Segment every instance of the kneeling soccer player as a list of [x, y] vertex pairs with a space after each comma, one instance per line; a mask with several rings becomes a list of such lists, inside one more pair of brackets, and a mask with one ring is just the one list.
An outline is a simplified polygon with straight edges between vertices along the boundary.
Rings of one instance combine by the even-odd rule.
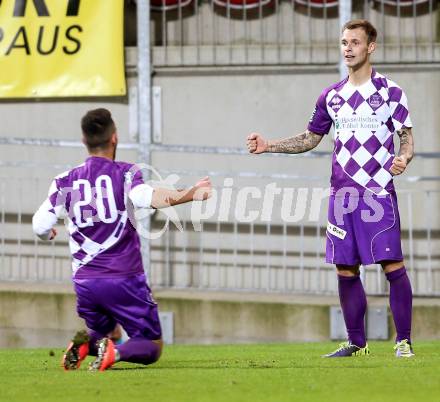
[[[141, 255], [139, 235], [129, 219], [128, 207], [132, 205], [136, 208], [163, 208], [192, 201], [203, 201], [211, 196], [211, 184], [209, 178], [202, 179], [192, 188], [185, 190], [154, 189], [142, 181], [142, 173], [132, 164], [114, 161], [118, 140], [115, 124], [109, 111], [105, 109], [96, 109], [88, 112], [82, 119], [81, 124], [84, 142], [90, 155], [83, 164], [58, 176], [53, 180], [48, 197], [33, 217], [33, 230], [42, 240], [53, 240], [57, 233], [54, 227], [59, 217], [67, 216], [71, 250], [74, 288], [77, 296], [77, 312], [85, 321], [89, 331], [79, 331], [74, 337], [63, 358], [64, 370], [73, 370], [78, 368], [87, 355], [97, 356], [90, 366], [91, 370], [103, 371], [120, 361], [150, 364], [159, 359], [163, 345], [157, 305], [153, 299], [145, 276]], [[109, 336], [120, 324], [124, 328], [130, 339], [122, 345], [115, 345]]]

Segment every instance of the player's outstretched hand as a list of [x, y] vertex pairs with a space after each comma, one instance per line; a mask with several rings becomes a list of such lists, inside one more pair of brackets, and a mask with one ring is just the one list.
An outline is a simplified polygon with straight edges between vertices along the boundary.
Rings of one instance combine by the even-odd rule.
[[398, 156], [393, 159], [392, 165], [390, 169], [390, 173], [395, 176], [395, 175], [399, 175], [403, 173], [405, 170], [407, 166], [407, 159], [403, 156]]
[[51, 232], [49, 237], [49, 241], [50, 240], [56, 239], [55, 238], [57, 235], [57, 230], [53, 228], [52, 227]]
[[194, 191], [193, 200], [196, 201], [201, 201], [206, 200], [210, 198], [212, 194], [212, 186], [210, 178], [208, 176], [201, 179], [196, 183], [194, 187]]
[[256, 133], [251, 133], [247, 138], [247, 146], [250, 153], [258, 154], [266, 152], [268, 148], [268, 146], [267, 142], [260, 134]]

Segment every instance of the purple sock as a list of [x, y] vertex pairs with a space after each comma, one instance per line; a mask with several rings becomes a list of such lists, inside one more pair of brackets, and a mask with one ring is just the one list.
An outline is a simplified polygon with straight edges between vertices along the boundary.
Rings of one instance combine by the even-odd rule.
[[104, 336], [96, 331], [90, 330], [88, 332], [90, 338], [89, 341], [89, 355], [93, 356], [97, 356], [98, 349], [97, 344], [98, 341], [105, 337], [105, 334]]
[[349, 341], [353, 344], [359, 347], [365, 347], [366, 343], [366, 339], [364, 321], [367, 303], [365, 292], [359, 275], [349, 277], [338, 275], [338, 285], [340, 302], [348, 334]]
[[405, 267], [399, 269], [386, 274], [386, 277], [390, 284], [390, 305], [397, 333], [396, 342], [406, 339], [411, 342], [410, 336], [411, 332], [412, 300], [412, 291], [410, 282]]
[[156, 343], [150, 340], [142, 338], [132, 338], [128, 340], [128, 341], [121, 345], [117, 345], [117, 349], [120, 355], [120, 361], [124, 361], [143, 364], [147, 365], [155, 362], [159, 359], [160, 355], [160, 346]]

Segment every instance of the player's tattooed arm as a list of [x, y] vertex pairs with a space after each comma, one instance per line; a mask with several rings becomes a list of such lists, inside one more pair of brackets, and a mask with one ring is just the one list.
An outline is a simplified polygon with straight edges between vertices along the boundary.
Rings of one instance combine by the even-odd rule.
[[396, 132], [400, 139], [400, 147], [398, 156], [394, 158], [390, 171], [394, 175], [398, 175], [403, 173], [408, 165], [412, 159], [414, 154], [414, 142], [411, 128], [402, 128]]
[[400, 145], [399, 156], [405, 156], [407, 159], [408, 164], [411, 160], [412, 160], [414, 152], [414, 142], [411, 128], [401, 128], [403, 129], [397, 131], [397, 133], [400, 138]]
[[268, 148], [267, 152], [282, 153], [293, 153], [293, 154], [306, 152], [316, 147], [319, 143], [322, 140], [323, 136], [312, 132], [307, 129], [305, 132], [292, 137], [280, 140], [276, 140], [268, 141]]
[[279, 140], [264, 140], [258, 133], [254, 133], [248, 136], [247, 143], [248, 149], [250, 153], [255, 153], [257, 154], [265, 152], [278, 153], [288, 153], [295, 154], [309, 151], [317, 146], [322, 139], [323, 136], [312, 132], [308, 130], [304, 132], [294, 136]]

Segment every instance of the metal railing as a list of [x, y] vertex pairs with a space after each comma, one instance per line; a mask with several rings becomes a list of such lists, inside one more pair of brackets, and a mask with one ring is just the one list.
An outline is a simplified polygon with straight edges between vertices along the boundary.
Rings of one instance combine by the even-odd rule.
[[[179, 0], [174, 3], [158, 1], [152, 3], [151, 26], [152, 59], [154, 66], [215, 66], [260, 65], [325, 64], [337, 64], [339, 60], [339, 41], [338, 0], [277, 0], [265, 1], [237, 0], [187, 1]], [[368, 18], [379, 30], [379, 47], [374, 57], [376, 63], [409, 63], [440, 62], [440, 44], [439, 9], [437, 0], [366, 0], [353, 2], [352, 18]]]
[[[188, 213], [190, 206], [186, 206], [179, 210], [184, 231], [180, 232], [172, 223], [163, 236], [151, 242], [149, 276], [153, 287], [239, 291], [289, 292], [319, 294], [333, 294], [337, 292], [336, 276], [333, 265], [325, 264], [326, 212], [326, 198], [321, 199], [316, 219], [311, 219], [308, 209], [302, 219], [290, 223], [275, 214], [267, 219], [257, 219], [250, 222], [240, 222], [235, 216], [239, 186], [231, 186], [230, 212], [226, 214], [216, 209], [212, 215], [201, 221], [201, 231], [194, 230], [192, 217]], [[60, 229], [57, 241], [49, 243], [38, 241], [32, 233], [31, 217], [41, 200], [34, 197], [25, 197], [28, 193], [45, 195], [49, 182], [46, 177], [54, 176], [60, 168], [52, 169], [35, 165], [36, 169], [43, 169], [46, 173], [30, 178], [17, 178], [11, 173], [0, 175], [0, 281], [24, 281], [69, 282], [71, 275], [67, 233]], [[405, 258], [416, 295], [440, 295], [440, 254], [436, 252], [440, 244], [440, 232], [435, 215], [435, 206], [440, 204], [440, 191], [436, 190], [401, 190], [399, 197], [400, 211], [402, 222], [402, 240]], [[283, 189], [294, 181], [305, 179], [294, 175], [261, 175], [251, 172], [220, 172], [210, 172], [219, 192], [224, 190], [224, 179], [229, 177], [233, 181], [243, 176], [252, 181], [263, 189], [262, 179], [267, 183], [276, 183]], [[366, 268], [365, 282], [368, 294], [383, 294], [388, 289], [379, 265]], [[163, 227], [164, 221], [159, 212], [152, 220], [152, 230], [156, 231]], [[326, 188], [326, 183], [316, 176], [312, 186]], [[182, 177], [196, 175], [200, 172], [180, 172]], [[261, 211], [261, 205], [257, 202], [251, 209]], [[18, 168], [4, 166], [1, 170]], [[310, 205], [309, 191], [306, 205]], [[172, 172], [162, 171], [163, 176]]]

